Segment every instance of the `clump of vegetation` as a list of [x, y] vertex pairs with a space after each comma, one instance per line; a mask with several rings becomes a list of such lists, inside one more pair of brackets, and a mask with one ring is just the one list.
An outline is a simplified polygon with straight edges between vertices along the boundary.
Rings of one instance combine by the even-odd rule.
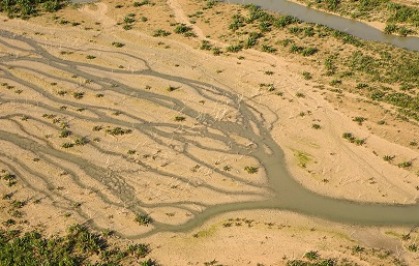
[[74, 145], [75, 144], [68, 142], [66, 142], [62, 144], [61, 147], [66, 148], [66, 149], [69, 148], [73, 147]]
[[245, 165], [244, 169], [247, 173], [251, 174], [259, 172], [258, 171], [258, 167], [246, 166]]
[[123, 27], [124, 30], [131, 30], [133, 26], [129, 24], [125, 24]]
[[318, 50], [318, 49], [313, 47], [309, 47], [297, 46], [296, 44], [292, 44], [290, 48], [290, 52], [300, 54], [304, 56], [309, 56], [314, 54], [319, 51]]
[[11, 181], [16, 179], [16, 176], [14, 174], [6, 173], [4, 175], [0, 176], [0, 179], [2, 179], [6, 181]]
[[153, 6], [155, 4], [148, 0], [144, 0], [140, 2], [137, 1], [133, 3], [133, 6], [136, 7], [140, 7], [144, 5], [149, 5]]
[[302, 168], [306, 168], [308, 163], [311, 161], [310, 154], [306, 153], [302, 151], [297, 150], [293, 152], [297, 160], [297, 165]]
[[136, 20], [132, 17], [136, 15], [135, 14], [131, 14], [133, 15], [129, 15], [125, 17], [124, 18], [124, 23], [129, 24], [136, 22], [134, 21]]
[[139, 244], [129, 245], [128, 249], [128, 253], [136, 257], [137, 258], [143, 258], [149, 254], [151, 250], [150, 251], [150, 246], [147, 244], [141, 244], [143, 243]]
[[310, 251], [306, 253], [305, 252], [304, 257], [310, 260], [315, 260], [319, 258], [319, 256], [317, 252], [315, 251]]
[[166, 90], [170, 92], [172, 92], [179, 89], [180, 87], [173, 86], [169, 86], [169, 88], [168, 86]]
[[171, 33], [162, 29], [158, 29], [154, 31], [152, 35], [154, 37], [165, 37], [170, 35]]
[[301, 98], [305, 98], [305, 94], [300, 92], [297, 92], [296, 95], [296, 97]]
[[126, 45], [120, 42], [112, 42], [112, 45], [118, 48], [120, 48]]
[[412, 166], [412, 162], [408, 161], [404, 161], [400, 163], [399, 162], [398, 167], [403, 168], [407, 168]]
[[64, 138], [68, 137], [71, 133], [71, 131], [66, 129], [64, 129], [60, 132], [59, 136], [60, 138]]
[[85, 138], [85, 137], [82, 137], [78, 138], [74, 141], [75, 145], [82, 146], [83, 146], [89, 142], [88, 139]]
[[262, 83], [258, 85], [262, 88], [267, 88], [265, 89], [269, 92], [271, 92], [275, 91], [276, 88], [275, 88], [274, 84], [271, 83], [269, 84]]
[[0, 12], [5, 12], [11, 18], [15, 17], [19, 17], [24, 19], [28, 19], [33, 16], [36, 16], [43, 12], [53, 12], [57, 11], [65, 6], [67, 1], [61, 0], [37, 0], [39, 1], [31, 0], [27, 0], [25, 1], [2, 1], [0, 4]]
[[332, 56], [330, 56], [326, 58], [324, 63], [326, 70], [326, 75], [329, 76], [334, 75], [337, 69], [334, 62], [334, 57]]
[[352, 252], [355, 253], [361, 253], [365, 251], [365, 248], [358, 245], [352, 247]]
[[99, 131], [103, 129], [103, 127], [99, 125], [95, 126], [91, 129], [94, 131]]
[[175, 27], [174, 32], [177, 34], [182, 34], [187, 37], [196, 37], [196, 35], [192, 32], [192, 28], [183, 23], [181, 23]]
[[[46, 265], [69, 265], [80, 266], [84, 265], [123, 266], [125, 260], [131, 260], [134, 258], [143, 258], [150, 254], [151, 250], [148, 244], [140, 244], [130, 245], [125, 251], [117, 247], [113, 248], [108, 244], [108, 238], [92, 232], [86, 227], [81, 225], [75, 225], [68, 228], [67, 236], [54, 236], [47, 238], [37, 231], [31, 231], [19, 237], [19, 231], [13, 230], [6, 231], [0, 229], [0, 261], [2, 265], [25, 265], [29, 266]], [[150, 259], [153, 264], [140, 264], [143, 265], [157, 265], [156, 262]]]
[[305, 80], [309, 80], [313, 78], [312, 77], [311, 73], [307, 72], [308, 71], [303, 71], [302, 74]]
[[217, 56], [221, 54], [222, 54], [222, 52], [221, 48], [217, 47], [214, 47], [213, 50], [213, 55]]
[[384, 29], [384, 33], [388, 34], [392, 34], [398, 30], [398, 26], [392, 23], [389, 23], [388, 25], [387, 23]]
[[175, 116], [174, 120], [178, 122], [181, 122], [186, 120], [186, 118], [184, 116], [178, 115], [176, 116]]
[[363, 117], [358, 116], [356, 117], [355, 117], [351, 120], [355, 122], [356, 122], [360, 125], [362, 125], [363, 122], [367, 120], [367, 119]]
[[212, 46], [208, 40], [202, 40], [201, 43], [200, 49], [203, 50], [208, 50], [208, 51], [212, 49]]
[[133, 131], [130, 129], [124, 129], [120, 127], [116, 127], [112, 129], [110, 128], [106, 129], [105, 132], [111, 135], [115, 136], [119, 135], [123, 135], [131, 133]]
[[137, 215], [135, 219], [135, 221], [141, 225], [145, 225], [147, 226], [152, 223], [152, 219], [149, 215], [145, 214], [143, 215]]
[[417, 252], [418, 250], [418, 245], [414, 244], [412, 244], [408, 246], [408, 250], [412, 252]]
[[383, 158], [384, 161], [390, 162], [396, 157], [393, 155], [384, 155]]
[[243, 48], [244, 47], [240, 44], [236, 44], [238, 45], [229, 45], [226, 49], [227, 52], [231, 52], [236, 53], [242, 50]]
[[84, 92], [74, 92], [73, 95], [74, 98], [77, 99], [82, 99], [84, 96]]
[[343, 138], [347, 139], [349, 142], [354, 143], [357, 145], [362, 146], [365, 142], [365, 140], [363, 139], [357, 138], [351, 133], [343, 133]]
[[262, 45], [262, 51], [264, 52], [273, 53], [277, 51], [277, 49], [269, 45]]

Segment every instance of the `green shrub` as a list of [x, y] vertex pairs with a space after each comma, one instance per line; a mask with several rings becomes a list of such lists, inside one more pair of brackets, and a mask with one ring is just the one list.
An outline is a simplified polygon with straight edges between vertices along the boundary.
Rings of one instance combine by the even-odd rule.
[[131, 133], [133, 131], [130, 129], [123, 129], [120, 127], [116, 127], [112, 129], [109, 129], [111, 128], [105, 130], [105, 132], [111, 135], [115, 136], [119, 135], [123, 135]]
[[186, 24], [182, 23], [180, 25], [176, 26], [176, 28], [174, 30], [175, 33], [180, 34], [184, 34], [192, 30], [192, 28], [188, 27]]
[[151, 217], [150, 217], [146, 214], [144, 215], [137, 215], [135, 219], [135, 221], [141, 225], [145, 225], [147, 226], [152, 223], [152, 221]]
[[393, 155], [386, 155], [382, 157], [384, 158], [383, 159], [388, 162], [390, 162], [396, 157]]
[[67, 143], [63, 143], [61, 146], [61, 147], [66, 148], [70, 148], [74, 146], [74, 144], [73, 143], [65, 142]]
[[302, 74], [305, 80], [309, 80], [313, 78], [312, 77], [311, 73], [307, 72], [308, 71], [303, 71]]
[[202, 40], [201, 43], [200, 49], [203, 50], [211, 50], [212, 48], [212, 46], [208, 40]]
[[400, 163], [399, 162], [398, 167], [403, 168], [407, 168], [412, 166], [412, 162], [408, 161], [405, 161]]
[[162, 29], [158, 29], [154, 31], [152, 35], [154, 37], [165, 37], [170, 35], [171, 33]]
[[356, 122], [360, 125], [362, 125], [363, 122], [367, 120], [367, 119], [363, 117], [358, 116], [356, 117], [355, 117], [351, 120], [355, 122]]
[[75, 92], [74, 91], [73, 96], [75, 99], [79, 99], [83, 98], [84, 94], [84, 92]]
[[120, 48], [126, 45], [120, 42], [112, 42], [112, 45], [118, 48]]
[[305, 257], [310, 260], [315, 260], [319, 258], [319, 256], [317, 252], [315, 251], [312, 251], [305, 253], [304, 256]]
[[258, 172], [258, 168], [256, 167], [249, 166], [245, 166], [244, 169], [247, 173], [251, 174], [256, 173]]
[[187, 119], [183, 116], [177, 115], [179, 116], [177, 116], [173, 119], [178, 122], [181, 122], [186, 120]]
[[243, 48], [243, 46], [239, 44], [237, 45], [231, 45], [226, 48], [227, 52], [231, 52], [236, 53], [242, 50]]
[[262, 51], [264, 52], [273, 53], [277, 51], [277, 49], [271, 46], [267, 45], [262, 45]]

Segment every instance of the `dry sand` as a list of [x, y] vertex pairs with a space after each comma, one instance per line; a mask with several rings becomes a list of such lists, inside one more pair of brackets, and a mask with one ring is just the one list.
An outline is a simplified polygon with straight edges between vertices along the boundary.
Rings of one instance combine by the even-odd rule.
[[[419, 152], [408, 144], [418, 138], [417, 127], [385, 113], [385, 107], [368, 104], [361, 97], [346, 93], [339, 95], [319, 89], [317, 81], [305, 81], [300, 74], [304, 67], [297, 60], [249, 50], [239, 53], [245, 60], [238, 60], [236, 54], [215, 56], [208, 52], [199, 50], [200, 41], [206, 38], [220, 47], [227, 46], [215, 34], [225, 32], [229, 16], [211, 17], [211, 23], [191, 22], [188, 16], [201, 9], [203, 4], [184, 0], [168, 0], [134, 9], [131, 2], [122, 2], [123, 8], [114, 8], [119, 1], [105, 1], [68, 8], [57, 13], [59, 20], [52, 19], [49, 15], [24, 21], [2, 17], [2, 29], [20, 37], [2, 38], [0, 44], [0, 84], [8, 83], [0, 88], [1, 131], [0, 168], [16, 174], [18, 178], [16, 186], [8, 187], [4, 181], [0, 183], [0, 194], [14, 192], [13, 198], [28, 202], [23, 209], [27, 223], [18, 226], [32, 228], [40, 226], [48, 233], [63, 232], [68, 225], [89, 220], [98, 228], [114, 230], [130, 238], [153, 230], [153, 226], [139, 226], [134, 220], [137, 213], [148, 213], [156, 222], [174, 225], [194, 219], [194, 215], [213, 205], [267, 199], [271, 194], [262, 163], [252, 155], [253, 141], [234, 132], [210, 126], [218, 122], [232, 122], [245, 126], [246, 119], [238, 107], [244, 102], [258, 120], [249, 123], [248, 128], [257, 136], [262, 124], [283, 150], [288, 171], [303, 186], [326, 196], [364, 202], [416, 204], [419, 182], [415, 172], [419, 169], [415, 162]], [[418, 256], [405, 249], [411, 243], [401, 241], [401, 235], [408, 233], [408, 228], [356, 228], [286, 212], [257, 210], [223, 214], [207, 221], [205, 225], [188, 233], [157, 233], [146, 239], [153, 247], [152, 256], [164, 265], [198, 265], [215, 259], [222, 265], [284, 265], [286, 259], [300, 259], [306, 251], [315, 250], [325, 257], [346, 258], [361, 265], [387, 265], [395, 256], [413, 265]], [[158, 28], [173, 32], [171, 22], [191, 26], [197, 38], [187, 38], [173, 33], [167, 37], [151, 37], [154, 30]], [[117, 25], [128, 13], [135, 13], [136, 22], [132, 30], [126, 31]], [[366, 145], [357, 146], [342, 138], [344, 131], [366, 139]], [[380, 260], [370, 249], [392, 250], [394, 256]], [[368, 247], [369, 256], [351, 253], [352, 246], [359, 244]], [[283, 93], [279, 96], [259, 87], [260, 83], [271, 83]], [[132, 133], [113, 136], [105, 131], [116, 127], [131, 129]], [[84, 138], [88, 144], [65, 149], [61, 146], [65, 142], [73, 143]], [[229, 4], [214, 7], [230, 15], [238, 8]], [[231, 152], [231, 144], [247, 147], [245, 152]], [[260, 167], [257, 174], [249, 174], [243, 169], [247, 166]], [[413, 166], [406, 169], [396, 166], [403, 161], [413, 161]], [[367, 117], [361, 126], [351, 120], [357, 116]], [[64, 127], [72, 132], [67, 138], [59, 136]], [[391, 164], [382, 159], [386, 155], [395, 155]], [[84, 92], [82, 100], [72, 96], [77, 92]], [[57, 23], [61, 18], [70, 21], [66, 26]], [[378, 120], [386, 120], [386, 126], [376, 125]], [[113, 42], [122, 42], [124, 47], [114, 47]], [[321, 124], [321, 130], [312, 129], [313, 124]], [[184, 117], [185, 121], [176, 122], [174, 117]], [[83, 22], [78, 26], [70, 26], [74, 21]], [[11, 216], [6, 213], [0, 219], [5, 220]], [[274, 75], [266, 76], [265, 71], [273, 71]], [[297, 97], [297, 93], [303, 93], [305, 98]], [[96, 126], [100, 127], [99, 132], [91, 129]], [[148, 21], [139, 22], [143, 15]]]

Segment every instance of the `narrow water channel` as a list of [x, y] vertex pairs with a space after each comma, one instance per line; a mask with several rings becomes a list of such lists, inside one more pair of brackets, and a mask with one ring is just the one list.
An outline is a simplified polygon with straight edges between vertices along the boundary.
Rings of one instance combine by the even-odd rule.
[[374, 41], [386, 43], [399, 47], [415, 51], [419, 51], [419, 38], [415, 37], [404, 37], [385, 34], [379, 30], [361, 22], [341, 17], [317, 10], [308, 7], [284, 0], [228, 0], [224, 2], [239, 4], [254, 4], [266, 10], [285, 15], [290, 15], [306, 22], [324, 25], [337, 30], [345, 32], [359, 38], [370, 41]]

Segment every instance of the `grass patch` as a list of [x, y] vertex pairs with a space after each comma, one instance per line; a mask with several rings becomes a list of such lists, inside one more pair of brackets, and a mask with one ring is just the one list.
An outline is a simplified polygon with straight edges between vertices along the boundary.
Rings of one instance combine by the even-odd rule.
[[302, 151], [296, 150], [294, 152], [294, 156], [296, 157], [297, 161], [297, 165], [302, 168], [306, 168], [307, 164], [311, 161], [311, 155]]

